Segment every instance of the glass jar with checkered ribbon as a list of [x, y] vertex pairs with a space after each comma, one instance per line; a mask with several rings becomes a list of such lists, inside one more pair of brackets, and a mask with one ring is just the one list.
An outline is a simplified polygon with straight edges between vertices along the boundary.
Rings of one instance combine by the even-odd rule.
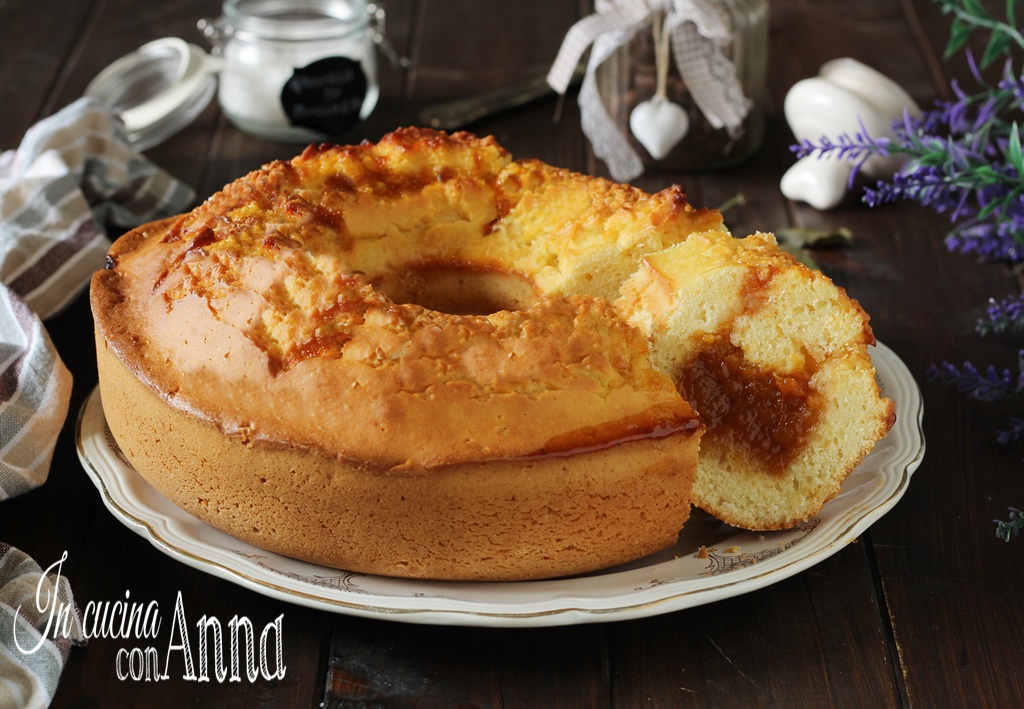
[[692, 171], [716, 169], [735, 165], [750, 157], [761, 145], [764, 128], [764, 93], [767, 63], [768, 1], [760, 0], [598, 0], [595, 13], [578, 22], [568, 32], [548, 78], [553, 88], [563, 93], [576, 64], [588, 47], [592, 47], [579, 97], [582, 126], [597, 156], [605, 161], [614, 180], [633, 179], [649, 167]]

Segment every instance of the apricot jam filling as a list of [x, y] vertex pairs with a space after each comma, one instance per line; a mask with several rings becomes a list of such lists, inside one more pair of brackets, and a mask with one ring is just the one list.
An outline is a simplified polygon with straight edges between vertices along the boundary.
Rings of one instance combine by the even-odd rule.
[[761, 462], [764, 470], [773, 475], [781, 474], [805, 445], [809, 433], [816, 424], [823, 404], [822, 397], [809, 383], [814, 371], [803, 371], [789, 375], [781, 375], [745, 361], [742, 350], [731, 343], [727, 337], [719, 337], [702, 349], [697, 357], [682, 368], [676, 379], [680, 392], [698, 412], [707, 429], [706, 436], [716, 437]]

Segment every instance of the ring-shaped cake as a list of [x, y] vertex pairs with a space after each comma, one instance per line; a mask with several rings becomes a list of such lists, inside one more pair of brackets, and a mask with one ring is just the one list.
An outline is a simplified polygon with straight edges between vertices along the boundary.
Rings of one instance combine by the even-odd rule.
[[875, 341], [865, 312], [843, 290], [779, 249], [770, 234], [733, 239], [717, 211], [692, 209], [678, 186], [654, 194], [511, 156], [491, 139], [408, 128], [359, 146], [312, 146], [294, 160], [274, 162], [232, 183], [187, 215], [139, 227], [118, 240], [91, 285], [103, 410], [116, 441], [143, 477], [179, 506], [229, 534], [268, 550], [325, 565], [374, 574], [454, 580], [515, 580], [581, 573], [636, 559], [673, 544], [694, 503], [731, 524], [758, 530], [785, 528], [815, 515], [894, 420], [894, 403], [880, 395], [867, 347]]
[[651, 367], [646, 340], [609, 305], [642, 256], [683, 240], [691, 233], [723, 228], [718, 211], [691, 209], [679, 187], [653, 194], [529, 161], [515, 162], [492, 140], [408, 128], [359, 147], [313, 146], [291, 162], [275, 162], [233, 183], [187, 215], [140, 227], [117, 241], [92, 286], [102, 402], [109, 425], [121, 448], [143, 476], [176, 504], [219, 529], [268, 550], [335, 567], [386, 575], [455, 579], [525, 579], [578, 573], [638, 558], [671, 544], [686, 519], [702, 424], [668, 376]]

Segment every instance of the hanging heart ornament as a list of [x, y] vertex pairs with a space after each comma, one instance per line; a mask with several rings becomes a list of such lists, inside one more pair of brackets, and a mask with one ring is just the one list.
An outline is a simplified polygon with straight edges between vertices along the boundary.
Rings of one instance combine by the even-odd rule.
[[655, 160], [662, 160], [687, 135], [690, 122], [687, 114], [682, 107], [666, 99], [656, 99], [641, 102], [635, 106], [631, 113], [629, 123], [632, 134], [646, 149]]
[[652, 99], [638, 103], [631, 112], [629, 122], [631, 132], [634, 136], [655, 160], [662, 160], [687, 134], [690, 122], [686, 112], [681, 106], [667, 99], [667, 81], [669, 66], [669, 48], [670, 32], [667, 23], [663, 22], [660, 15], [656, 13], [653, 17], [652, 26], [655, 51], [656, 79], [656, 90]]

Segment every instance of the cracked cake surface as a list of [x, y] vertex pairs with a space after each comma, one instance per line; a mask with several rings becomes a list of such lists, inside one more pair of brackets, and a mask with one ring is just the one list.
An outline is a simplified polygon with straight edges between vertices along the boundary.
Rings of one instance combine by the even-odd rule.
[[[368, 461], [380, 467], [423, 468], [482, 458], [525, 456], [548, 450], [585, 429], [613, 441], [638, 431], [692, 427], [693, 413], [669, 380], [649, 366], [644, 339], [618, 316], [605, 299], [635, 267], [641, 254], [698, 227], [721, 225], [717, 212], [691, 209], [676, 190], [652, 197], [632, 188], [574, 174], [534, 162], [515, 163], [492, 141], [409, 131], [373, 146], [311, 148], [291, 162], [277, 162], [228, 186], [190, 214], [136, 232], [110, 250], [113, 267], [97, 275], [105, 327], [148, 332], [148, 338], [108, 337], [140, 373], [181, 405], [205, 416], [227, 433], [319, 448], [328, 454]], [[453, 314], [394, 300], [378, 284], [396, 273], [419, 274], [428, 282], [433, 269], [492, 273], [514, 284], [516, 307], [483, 314]], [[603, 248], [604, 269], [590, 266]], [[631, 421], [619, 432], [611, 421]]]

